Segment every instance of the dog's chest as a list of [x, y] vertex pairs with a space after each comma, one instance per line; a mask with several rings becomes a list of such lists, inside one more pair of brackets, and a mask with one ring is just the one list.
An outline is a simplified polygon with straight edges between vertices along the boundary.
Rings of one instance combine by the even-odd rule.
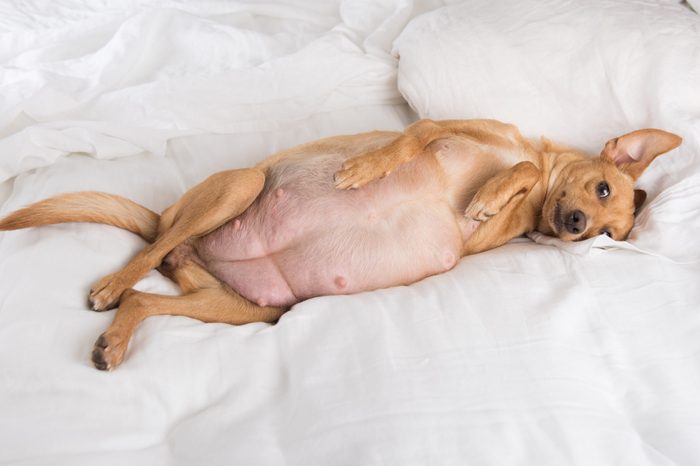
[[427, 150], [433, 153], [435, 158], [448, 182], [446, 184], [448, 188], [445, 193], [451, 203], [457, 210], [462, 211], [466, 208], [474, 195], [485, 182], [501, 170], [511, 167], [522, 160], [521, 154], [510, 147], [502, 147], [480, 143], [479, 141], [462, 136], [452, 136], [452, 137], [436, 140], [428, 146]]
[[246, 298], [263, 305], [286, 306], [314, 296], [351, 293], [413, 282], [430, 275], [448, 270], [457, 263], [468, 228], [458, 212], [450, 205], [439, 180], [440, 170], [434, 159], [423, 158], [387, 177], [358, 190], [335, 190], [331, 178], [342, 162], [342, 157], [327, 156], [273, 168], [270, 172], [263, 193], [245, 213], [197, 242], [195, 246], [201, 259], [212, 273]]

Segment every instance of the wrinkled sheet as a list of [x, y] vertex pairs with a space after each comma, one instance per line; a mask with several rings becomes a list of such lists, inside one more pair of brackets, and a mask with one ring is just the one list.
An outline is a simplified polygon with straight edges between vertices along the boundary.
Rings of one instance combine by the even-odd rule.
[[[92, 283], [127, 262], [145, 243], [127, 232], [101, 225], [69, 224], [0, 234], [0, 464], [23, 465], [165, 464], [348, 465], [691, 465], [700, 463], [700, 294], [697, 238], [676, 245], [671, 235], [660, 250], [646, 240], [683, 227], [698, 231], [698, 183], [691, 172], [659, 190], [638, 221], [641, 232], [624, 245], [598, 238], [571, 247], [549, 238], [518, 239], [499, 249], [465, 258], [453, 271], [410, 285], [354, 295], [316, 298], [297, 305], [275, 325], [253, 324], [236, 327], [168, 316], [149, 318], [138, 328], [123, 366], [108, 374], [94, 369], [89, 360], [94, 339], [109, 325], [114, 312], [90, 313], [84, 301]], [[391, 54], [393, 42], [412, 18], [442, 3], [398, 1], [274, 2], [11, 2], [0, 4], [0, 142], [1, 214], [62, 191], [99, 190], [121, 194], [157, 211], [166, 207], [191, 186], [216, 170], [252, 165], [274, 151], [323, 136], [379, 129], [400, 129], [415, 118], [397, 90], [397, 56]], [[178, 290], [155, 271], [137, 285], [137, 289], [172, 294]]]

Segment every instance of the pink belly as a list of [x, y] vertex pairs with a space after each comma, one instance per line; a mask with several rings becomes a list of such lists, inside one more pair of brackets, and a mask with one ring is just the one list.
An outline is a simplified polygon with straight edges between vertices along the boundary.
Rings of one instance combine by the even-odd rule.
[[418, 183], [404, 183], [400, 169], [396, 174], [355, 191], [338, 191], [332, 185], [332, 175], [342, 160], [324, 160], [326, 164], [312, 175], [293, 165], [270, 171], [264, 192], [244, 214], [196, 242], [194, 246], [207, 269], [241, 295], [261, 305], [287, 306], [315, 296], [352, 293], [411, 283], [430, 275], [448, 270], [457, 264], [464, 238], [464, 230], [460, 228], [460, 217], [439, 193], [426, 166], [424, 171], [426, 178]]

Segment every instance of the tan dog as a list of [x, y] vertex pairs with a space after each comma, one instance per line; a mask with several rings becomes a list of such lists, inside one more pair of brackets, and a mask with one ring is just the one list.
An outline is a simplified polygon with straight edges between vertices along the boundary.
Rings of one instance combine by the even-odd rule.
[[[7, 230], [67, 222], [94, 222], [114, 225], [137, 233], [151, 243], [121, 270], [98, 281], [88, 299], [97, 312], [120, 306], [111, 327], [97, 339], [91, 359], [98, 369], [111, 369], [120, 364], [136, 326], [147, 316], [167, 314], [188, 316], [207, 322], [239, 324], [258, 321], [274, 322], [294, 303], [319, 295], [350, 293], [409, 283], [451, 269], [461, 256], [491, 249], [534, 229], [567, 240], [578, 240], [602, 234], [623, 240], [632, 227], [634, 210], [646, 197], [632, 185], [655, 157], [680, 145], [681, 137], [656, 129], [639, 130], [608, 142], [599, 157], [593, 158], [544, 140], [539, 143], [522, 138], [516, 127], [490, 120], [421, 121], [409, 126], [404, 133], [378, 132], [329, 138], [284, 151], [251, 168], [216, 173], [190, 190], [160, 215], [116, 195], [90, 192], [59, 195], [19, 210], [0, 221], [0, 229]], [[133, 291], [132, 286], [149, 271], [157, 267], [182, 288], [179, 298]]]

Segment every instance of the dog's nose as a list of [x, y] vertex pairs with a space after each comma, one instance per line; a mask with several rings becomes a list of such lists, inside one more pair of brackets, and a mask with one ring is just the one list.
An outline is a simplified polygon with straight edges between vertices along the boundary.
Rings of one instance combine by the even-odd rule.
[[578, 210], [574, 210], [568, 214], [565, 218], [564, 224], [567, 231], [572, 234], [580, 234], [585, 230], [586, 226], [586, 218], [582, 211]]

